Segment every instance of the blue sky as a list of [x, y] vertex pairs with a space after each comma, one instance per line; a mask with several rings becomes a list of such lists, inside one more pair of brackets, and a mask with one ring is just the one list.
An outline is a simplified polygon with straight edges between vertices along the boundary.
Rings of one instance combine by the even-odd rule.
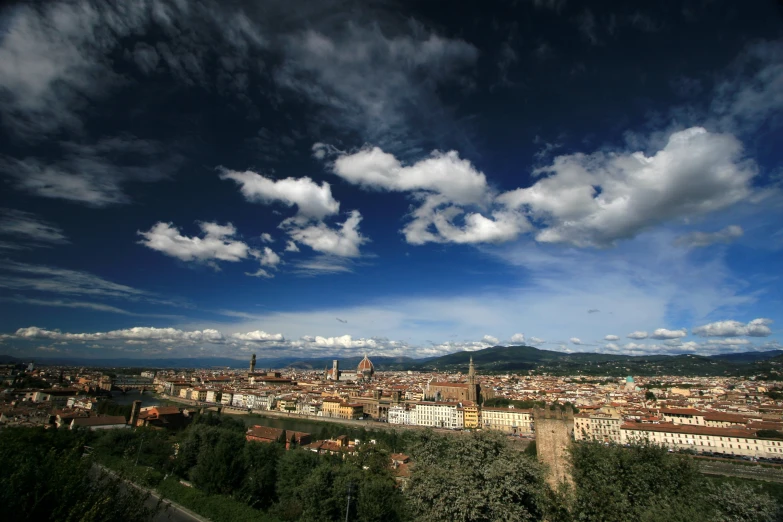
[[0, 351], [16, 356], [135, 357], [373, 355], [429, 356], [512, 343], [557, 350], [620, 353], [714, 353], [781, 348], [783, 38], [783, 10], [778, 2], [598, 2], [542, 0], [464, 4], [324, 1], [291, 9], [290, 2], [116, 2], [84, 1], [6, 4], [0, 12], [0, 292]]

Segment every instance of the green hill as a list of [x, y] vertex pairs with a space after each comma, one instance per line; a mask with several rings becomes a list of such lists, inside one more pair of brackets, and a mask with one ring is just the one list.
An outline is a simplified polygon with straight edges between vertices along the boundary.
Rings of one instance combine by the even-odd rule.
[[409, 369], [424, 371], [467, 371], [471, 356], [478, 371], [488, 373], [521, 372], [532, 371], [557, 375], [611, 375], [616, 376], [637, 375], [733, 375], [743, 370], [752, 371], [753, 365], [719, 358], [691, 355], [660, 355], [636, 356], [590, 353], [568, 353], [539, 349], [528, 346], [498, 346], [472, 352], [460, 352], [404, 366]]

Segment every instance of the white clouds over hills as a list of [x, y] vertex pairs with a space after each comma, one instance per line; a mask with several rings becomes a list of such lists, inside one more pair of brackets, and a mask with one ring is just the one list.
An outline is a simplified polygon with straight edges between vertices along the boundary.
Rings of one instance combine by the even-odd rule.
[[655, 330], [649, 337], [652, 339], [662, 340], [673, 339], [677, 339], [688, 336], [687, 330], [683, 328], [678, 330], [669, 330], [664, 328], [660, 328]]
[[184, 331], [172, 328], [137, 327], [121, 330], [93, 333], [66, 333], [34, 327], [19, 328], [14, 335], [19, 338], [26, 339], [42, 338], [57, 341], [94, 341], [117, 340], [152, 340], [162, 342], [219, 342], [224, 340], [223, 334], [216, 330], [208, 329], [197, 331]]
[[771, 335], [772, 332], [769, 326], [773, 321], [766, 318], [757, 318], [746, 324], [733, 320], [710, 323], [693, 329], [693, 334], [705, 337], [734, 337], [741, 336], [764, 337]]

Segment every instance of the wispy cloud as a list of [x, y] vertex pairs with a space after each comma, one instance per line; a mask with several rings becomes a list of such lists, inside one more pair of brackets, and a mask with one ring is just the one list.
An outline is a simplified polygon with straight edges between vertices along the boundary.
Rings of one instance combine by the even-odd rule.
[[38, 216], [32, 213], [11, 209], [4, 209], [0, 208], [0, 235], [6, 235], [15, 237], [26, 243], [27, 246], [49, 246], [69, 243], [68, 239], [60, 227], [44, 220]]

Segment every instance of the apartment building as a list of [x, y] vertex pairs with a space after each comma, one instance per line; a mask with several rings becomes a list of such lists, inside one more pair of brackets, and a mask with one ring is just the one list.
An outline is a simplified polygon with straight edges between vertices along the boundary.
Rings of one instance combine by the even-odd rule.
[[628, 443], [645, 440], [677, 450], [687, 449], [702, 453], [708, 452], [759, 458], [783, 458], [783, 441], [756, 438], [756, 430], [737, 428], [727, 428], [711, 427], [670, 423], [651, 424], [641, 423], [626, 423], [621, 426], [622, 443]]
[[388, 423], [393, 424], [406, 425], [413, 424], [411, 409], [406, 405], [400, 404], [389, 407], [388, 412]]
[[459, 421], [459, 416], [457, 410], [460, 406], [458, 403], [448, 402], [421, 402], [416, 404], [411, 413], [411, 417], [412, 423], [422, 426], [427, 426], [454, 429], [460, 429], [464, 427]]
[[463, 408], [463, 425], [465, 429], [476, 429], [481, 427], [481, 418], [480, 409], [475, 405], [464, 405]]
[[575, 440], [597, 440], [606, 442], [610, 441], [620, 443], [622, 439], [621, 432], [622, 418], [620, 414], [615, 411], [609, 412], [596, 411], [591, 413], [578, 414], [574, 416], [574, 436]]
[[483, 428], [500, 431], [511, 434], [520, 435], [532, 435], [534, 431], [532, 410], [527, 409], [505, 408], [482, 408], [481, 413], [481, 423]]

